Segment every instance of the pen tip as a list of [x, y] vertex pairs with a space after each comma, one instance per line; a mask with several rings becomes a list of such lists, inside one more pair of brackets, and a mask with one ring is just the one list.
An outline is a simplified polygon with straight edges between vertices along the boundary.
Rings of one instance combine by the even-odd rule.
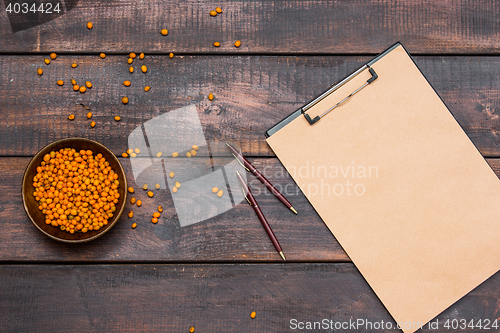
[[291, 212], [295, 212], [293, 213], [298, 214], [296, 210], [292, 207], [289, 208], [293, 211]]
[[225, 142], [226, 146], [230, 147], [228, 146], [230, 146], [229, 143]]
[[283, 251], [280, 251], [279, 253], [283, 260], [286, 261], [286, 259], [284, 255]]

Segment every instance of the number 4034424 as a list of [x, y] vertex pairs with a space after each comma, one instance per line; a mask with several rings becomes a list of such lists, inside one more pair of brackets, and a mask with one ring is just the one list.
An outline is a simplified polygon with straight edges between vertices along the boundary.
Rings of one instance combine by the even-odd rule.
[[53, 4], [49, 2], [36, 4], [37, 3], [15, 3], [9, 2], [6, 8], [6, 12], [11, 13], [16, 13], [14, 14], [22, 13], [26, 14], [31, 12], [32, 13], [46, 13], [44, 14], [58, 13], [61, 11], [59, 3]]
[[455, 330], [459, 329], [464, 330], [468, 328], [478, 330], [488, 330], [492, 329], [496, 331], [500, 326], [498, 319], [493, 320], [485, 319], [481, 320], [481, 319], [476, 320], [472, 319], [469, 322], [465, 319], [447, 319], [443, 326], [447, 329], [451, 329]]

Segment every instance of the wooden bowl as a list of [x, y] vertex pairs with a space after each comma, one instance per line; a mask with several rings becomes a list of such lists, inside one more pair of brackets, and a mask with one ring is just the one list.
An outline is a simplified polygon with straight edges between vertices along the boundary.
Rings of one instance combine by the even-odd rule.
[[[125, 207], [127, 192], [127, 184], [124, 169], [116, 156], [107, 148], [103, 145], [95, 141], [84, 138], [65, 138], [53, 142], [47, 145], [38, 152], [29, 163], [24, 174], [22, 184], [22, 195], [24, 208], [28, 216], [36, 227], [44, 234], [56, 240], [69, 243], [78, 243], [90, 241], [97, 238], [111, 229], [120, 217]], [[34, 190], [33, 183], [33, 178], [37, 173], [36, 169], [42, 162], [44, 155], [54, 150], [56, 151], [62, 148], [73, 148], [78, 151], [81, 150], [91, 150], [95, 155], [101, 153], [111, 167], [118, 175], [118, 179], [120, 183], [118, 190], [120, 195], [113, 217], [109, 220], [107, 225], [95, 231], [87, 231], [86, 233], [76, 232], [72, 234], [51, 225], [46, 225], [44, 215], [38, 208], [38, 204], [33, 195]]]

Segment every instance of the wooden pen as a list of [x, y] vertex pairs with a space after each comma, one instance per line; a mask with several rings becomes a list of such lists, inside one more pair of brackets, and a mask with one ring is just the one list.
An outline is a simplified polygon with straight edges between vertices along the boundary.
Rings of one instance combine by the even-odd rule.
[[262, 211], [258, 205], [247, 184], [241, 175], [237, 170], [236, 172], [245, 198], [248, 202], [254, 209], [262, 224], [273, 244], [276, 249], [282, 258], [282, 259], [286, 261], [284, 254], [280, 245], [269, 224], [266, 219]]

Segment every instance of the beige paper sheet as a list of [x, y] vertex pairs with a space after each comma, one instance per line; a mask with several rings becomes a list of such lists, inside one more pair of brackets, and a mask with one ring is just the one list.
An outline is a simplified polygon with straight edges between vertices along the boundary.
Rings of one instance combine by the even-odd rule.
[[[402, 46], [399, 46], [372, 65], [380, 77], [311, 127], [301, 115], [266, 140], [397, 323], [402, 323], [404, 332], [414, 332], [417, 328], [414, 323], [425, 324], [495, 273], [500, 267], [500, 181], [415, 65]], [[332, 106], [364, 83], [371, 76], [365, 71], [308, 111], [312, 118]]]

